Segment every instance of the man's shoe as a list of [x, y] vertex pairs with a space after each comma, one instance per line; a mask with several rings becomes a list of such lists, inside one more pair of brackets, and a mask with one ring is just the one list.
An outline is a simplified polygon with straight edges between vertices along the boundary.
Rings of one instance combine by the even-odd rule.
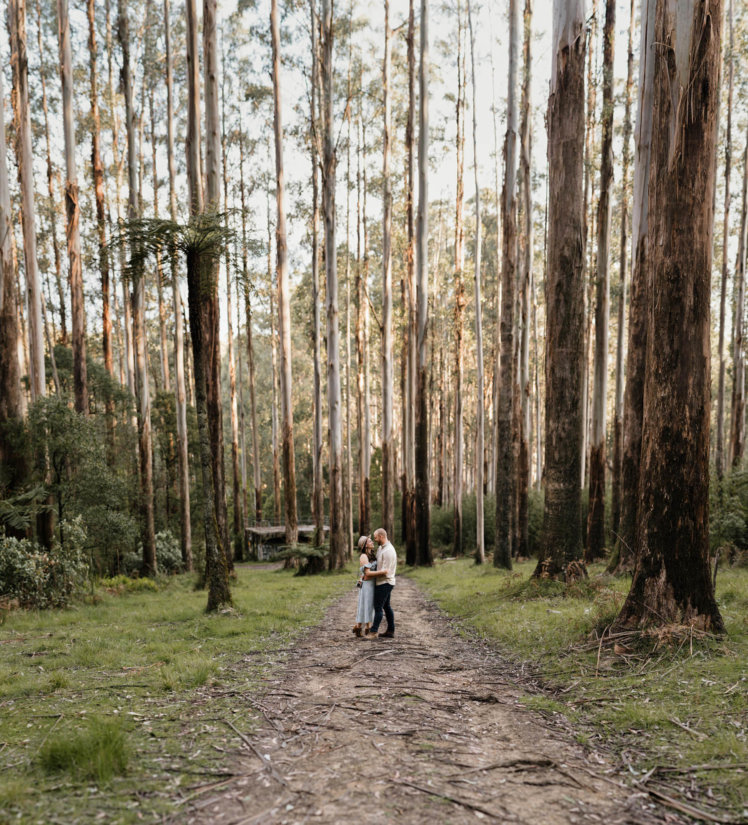
[[394, 632], [387, 631], [387, 632], [377, 634], [377, 638], [394, 638], [395, 636]]

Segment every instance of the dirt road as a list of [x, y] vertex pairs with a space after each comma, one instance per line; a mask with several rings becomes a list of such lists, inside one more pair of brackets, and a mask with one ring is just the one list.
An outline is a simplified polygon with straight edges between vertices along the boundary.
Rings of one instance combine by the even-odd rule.
[[179, 823], [223, 825], [253, 825], [257, 823], [396, 823], [400, 825], [491, 822], [549, 825], [572, 823], [640, 824], [682, 822], [675, 816], [653, 807], [646, 796], [619, 783], [599, 755], [592, 758], [562, 730], [550, 728], [544, 718], [522, 705], [523, 690], [512, 675], [512, 668], [492, 649], [458, 635], [444, 616], [412, 582], [400, 576], [393, 598], [397, 627], [396, 639], [360, 640], [351, 634], [357, 592], [353, 589], [330, 608], [322, 625], [303, 637], [289, 655], [286, 667], [269, 682], [267, 693], [252, 703], [262, 714], [261, 727], [248, 736], [239, 716], [227, 721], [246, 755], [234, 769], [239, 776], [180, 808]]

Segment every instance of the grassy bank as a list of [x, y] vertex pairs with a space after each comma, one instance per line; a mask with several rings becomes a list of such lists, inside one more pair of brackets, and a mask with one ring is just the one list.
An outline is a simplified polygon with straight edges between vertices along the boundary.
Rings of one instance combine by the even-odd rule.
[[123, 592], [99, 590], [94, 603], [63, 611], [11, 612], [0, 629], [0, 823], [66, 823], [155, 821], [162, 813], [179, 814], [174, 801], [197, 795], [227, 779], [242, 744], [234, 732], [218, 719], [229, 719], [241, 731], [250, 730], [258, 717], [251, 700], [271, 668], [281, 662], [288, 642], [306, 627], [318, 623], [329, 600], [351, 586], [351, 573], [297, 578], [290, 573], [249, 567], [240, 570], [233, 591], [236, 610], [218, 615], [205, 615], [206, 592], [194, 592], [192, 576], [181, 576], [159, 585], [158, 591]]
[[716, 595], [728, 630], [725, 639], [699, 641], [687, 637], [651, 639], [645, 644], [620, 645], [614, 650], [595, 641], [615, 618], [628, 590], [629, 579], [615, 579], [602, 575], [602, 566], [592, 566], [590, 581], [567, 588], [557, 583], [530, 581], [534, 561], [518, 565], [512, 573], [474, 565], [471, 559], [438, 562], [434, 568], [409, 572], [465, 629], [496, 642], [507, 656], [530, 663], [544, 689], [527, 699], [529, 704], [548, 715], [562, 714], [571, 723], [579, 740], [591, 748], [601, 747], [608, 751], [626, 773], [653, 791], [677, 792], [684, 801], [705, 810], [722, 808], [738, 821], [745, 821], [748, 798], [748, 671], [748, 569], [719, 570]]

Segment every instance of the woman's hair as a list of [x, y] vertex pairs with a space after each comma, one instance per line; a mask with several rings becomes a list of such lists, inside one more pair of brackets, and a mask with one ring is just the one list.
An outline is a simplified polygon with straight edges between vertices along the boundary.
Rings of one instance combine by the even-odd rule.
[[366, 552], [366, 545], [368, 540], [368, 536], [362, 535], [359, 539], [357, 544], [358, 548], [361, 552]]

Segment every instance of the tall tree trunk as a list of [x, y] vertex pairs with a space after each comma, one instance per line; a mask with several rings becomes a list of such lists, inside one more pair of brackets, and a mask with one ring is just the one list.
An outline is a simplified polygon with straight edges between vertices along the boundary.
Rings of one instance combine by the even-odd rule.
[[421, 0], [420, 37], [418, 169], [419, 181], [419, 197], [416, 236], [416, 308], [417, 354], [417, 375], [415, 401], [415, 505], [417, 565], [432, 565], [433, 561], [430, 539], [430, 499], [428, 421], [428, 366], [427, 362], [428, 302], [428, 197], [429, 59], [428, 0]]
[[532, 155], [531, 82], [532, 0], [525, 0], [523, 19], [523, 74], [521, 108], [520, 141], [521, 196], [524, 224], [521, 235], [522, 256], [521, 260], [519, 306], [520, 315], [519, 332], [519, 380], [518, 384], [520, 408], [519, 423], [519, 446], [517, 470], [518, 500], [517, 516], [518, 524], [515, 532], [518, 542], [515, 555], [526, 558], [529, 554], [529, 490], [531, 471], [530, 460], [531, 412], [530, 385], [530, 330], [533, 275], [533, 209], [531, 171]]
[[[174, 320], [175, 328], [174, 353], [176, 420], [177, 426], [178, 488], [180, 503], [180, 538], [182, 559], [185, 570], [191, 571], [193, 564], [192, 557], [190, 507], [190, 488], [186, 407], [184, 335], [178, 275], [177, 249], [170, 249], [170, 255]], [[164, 0], [164, 23], [166, 58], [167, 108], [167, 153], [168, 157], [170, 217], [173, 222], [177, 221], [176, 170], [174, 140], [173, 68], [171, 48], [170, 0]]]
[[368, 236], [367, 208], [368, 186], [367, 163], [366, 121], [359, 104], [359, 118], [361, 125], [361, 133], [363, 160], [363, 190], [362, 213], [363, 245], [363, 276], [360, 281], [359, 310], [362, 314], [361, 325], [361, 355], [363, 414], [363, 428], [361, 437], [363, 444], [362, 467], [361, 472], [362, 476], [361, 533], [366, 534], [370, 533], [371, 505], [371, 461], [372, 433], [370, 391], [369, 328], [369, 298], [370, 266]]
[[455, 217], [454, 272], [455, 307], [454, 311], [455, 347], [454, 376], [455, 380], [454, 413], [455, 440], [453, 458], [454, 501], [453, 538], [453, 555], [458, 556], [463, 554], [463, 466], [464, 458], [463, 387], [464, 311], [466, 300], [463, 275], [464, 251], [464, 229], [463, 210], [464, 188], [465, 74], [465, 58], [463, 52], [463, 29], [461, 0], [457, 1], [457, 78], [456, 117], [456, 194]]
[[[22, 441], [18, 436], [24, 413], [23, 396], [21, 390], [18, 350], [19, 336], [18, 311], [16, 292], [17, 276], [12, 244], [13, 232], [5, 134], [4, 95], [2, 77], [0, 72], [0, 465], [3, 469], [0, 485], [0, 495], [17, 487], [25, 480], [26, 470]], [[22, 531], [15, 532], [11, 529], [8, 534], [22, 536]]]
[[328, 424], [329, 428], [330, 534], [329, 567], [334, 570], [343, 566], [346, 555], [344, 536], [342, 502], [342, 443], [338, 311], [338, 290], [335, 201], [337, 156], [333, 126], [334, 81], [333, 74], [333, 40], [334, 36], [332, 0], [323, 0], [321, 27], [321, 58], [323, 107], [322, 124], [323, 157], [322, 170], [322, 199], [325, 230], [326, 303], [327, 325]]
[[745, 444], [745, 376], [744, 331], [743, 319], [745, 300], [745, 292], [746, 248], [748, 244], [748, 206], [747, 202], [748, 188], [748, 137], [744, 157], [744, 168], [742, 190], [740, 232], [735, 278], [735, 293], [734, 350], [733, 354], [734, 368], [732, 412], [731, 416], [732, 426], [730, 454], [733, 468], [738, 468], [742, 461]]
[[28, 61], [26, 45], [26, 0], [8, 0], [8, 16], [14, 93], [13, 97], [16, 132], [16, 156], [20, 189], [26, 287], [26, 300], [28, 319], [29, 363], [31, 398], [33, 402], [46, 395], [43, 329], [41, 306], [41, 289], [37, 260], [34, 191], [28, 80]]
[[395, 476], [394, 471], [393, 406], [394, 384], [393, 365], [392, 300], [392, 271], [391, 254], [392, 232], [392, 193], [390, 171], [391, 149], [391, 95], [390, 91], [391, 31], [389, 21], [389, 0], [384, 0], [384, 22], [385, 34], [383, 68], [383, 213], [382, 240], [383, 292], [382, 317], [382, 400], [383, 405], [382, 426], [382, 522], [388, 536], [394, 537], [394, 496]]
[[632, 222], [632, 272], [629, 311], [626, 375], [624, 397], [622, 470], [621, 475], [621, 514], [611, 566], [616, 573], [630, 570], [633, 564], [636, 535], [641, 449], [645, 361], [647, 346], [647, 313], [648, 296], [647, 274], [649, 267], [649, 186], [652, 128], [652, 102], [655, 59], [655, 0], [644, 0], [642, 5], [639, 68], [638, 116], [635, 131], [635, 153]]
[[58, 33], [62, 95], [62, 106], [66, 172], [65, 195], [67, 226], [66, 230], [69, 265], [69, 280], [71, 295], [73, 368], [75, 411], [88, 416], [88, 389], [86, 356], [85, 317], [79, 225], [80, 213], [75, 152], [76, 147], [73, 105], [73, 75], [68, 8], [68, 0], [57, 0]]
[[267, 275], [269, 283], [270, 310], [271, 350], [272, 384], [272, 405], [271, 428], [273, 460], [273, 484], [274, 518], [277, 522], [281, 517], [280, 470], [278, 435], [279, 428], [278, 399], [280, 392], [277, 359], [277, 348], [275, 297], [277, 293], [277, 279], [274, 275], [272, 263], [272, 230], [270, 216], [269, 196], [268, 195], [267, 212], [267, 231], [268, 235], [267, 256]]
[[600, 188], [597, 209], [597, 260], [593, 405], [589, 467], [589, 503], [585, 560], [590, 562], [602, 557], [605, 551], [606, 426], [610, 287], [609, 267], [611, 202], [610, 191], [613, 181], [613, 123], [614, 113], [613, 82], [615, 39], [615, 0], [606, 0], [606, 13], [603, 37], [603, 96]]
[[[209, 284], [205, 284], [203, 299], [207, 304], [203, 317], [209, 324], [201, 333], [205, 345], [206, 391], [214, 482], [215, 514], [227, 570], [233, 567], [232, 553], [228, 538], [228, 525], [226, 501], [221, 388], [220, 319], [220, 304], [218, 294], [219, 262], [217, 256], [211, 263]], [[216, 18], [217, 12], [217, 0], [203, 0], [203, 59], [205, 111], [205, 208], [208, 214], [217, 215], [221, 207], [220, 163], [221, 159]], [[228, 596], [228, 581], [223, 581], [224, 571], [223, 566], [215, 572], [216, 580], [210, 586], [209, 602], [222, 603]], [[208, 275], [208, 267], [206, 263], [204, 275]]]
[[635, 569], [631, 589], [616, 623], [619, 627], [684, 624], [719, 633], [724, 627], [714, 596], [709, 559], [710, 289], [717, 119], [720, 85], [722, 3], [702, 0], [657, 0], [654, 38], [672, 59], [655, 61], [652, 106], [652, 145], [649, 202], [651, 236], [659, 241], [650, 245], [650, 298], [647, 302], [647, 345]]
[[[187, 257], [188, 298], [194, 372], [195, 402], [199, 433], [201, 474], [203, 485], [203, 513], [206, 548], [206, 566], [205, 575], [208, 588], [207, 611], [216, 610], [231, 601], [228, 580], [228, 568], [215, 490], [215, 454], [209, 417], [213, 414], [209, 392], [217, 345], [218, 320], [214, 263], [197, 249], [190, 248]], [[200, 114], [197, 10], [195, 0], [187, 0], [187, 67], [188, 89], [187, 138], [186, 148], [190, 211], [193, 220], [203, 213], [204, 206], [202, 186], [200, 138]], [[210, 185], [207, 192], [208, 203], [217, 208], [217, 153], [213, 145], [208, 164]], [[204, 46], [215, 50], [215, 20], [209, 17], [204, 23]], [[215, 51], [206, 58], [206, 76], [215, 69]], [[213, 88], [211, 104], [212, 113], [205, 121], [214, 123], [216, 96]]]
[[407, 180], [406, 207], [407, 241], [406, 261], [407, 273], [407, 396], [405, 400], [404, 426], [406, 431], [404, 464], [405, 470], [405, 529], [406, 563], [415, 564], [417, 557], [415, 498], [415, 439], [417, 360], [417, 329], [416, 325], [417, 303], [415, 275], [415, 217], [414, 213], [415, 161], [414, 143], [415, 139], [416, 99], [415, 82], [416, 72], [415, 49], [415, 19], [414, 0], [409, 0], [408, 26], [407, 30], [408, 110], [406, 130]]
[[[346, 208], [346, 354], [344, 384], [345, 390], [346, 438], [345, 459], [344, 513], [346, 537], [345, 541], [347, 558], [351, 558], [353, 551], [353, 500], [351, 424], [351, 405], [350, 401], [351, 389], [350, 375], [351, 369], [351, 296], [350, 292], [351, 266], [350, 214], [351, 208], [351, 128], [352, 72], [353, 54], [352, 37], [349, 36], [348, 74], [347, 81], [347, 131]], [[352, 26], [353, 2], [351, 1], [349, 12], [349, 26]]]
[[731, 157], [733, 89], [734, 83], [734, 46], [733, 5], [732, 0], [728, 0], [728, 46], [726, 58], [728, 81], [728, 94], [726, 111], [727, 117], [725, 141], [725, 194], [724, 198], [722, 260], [720, 299], [718, 356], [719, 364], [716, 433], [716, 472], [718, 480], [722, 480], [725, 465], [724, 454], [724, 418], [726, 361], [724, 352], [725, 346], [725, 312], [728, 270], [727, 260], [728, 256], [727, 250], [729, 234]]
[[289, 278], [287, 261], [284, 169], [283, 162], [283, 134], [281, 113], [280, 64], [280, 36], [277, 0], [271, 0], [271, 24], [273, 83], [277, 219], [276, 232], [276, 248], [278, 280], [279, 326], [281, 350], [281, 396], [285, 531], [286, 545], [294, 545], [298, 537], [293, 425], [290, 296]]
[[[225, 253], [227, 323], [228, 339], [229, 397], [230, 411], [233, 496], [233, 539], [234, 555], [237, 560], [244, 560], [244, 538], [243, 527], [244, 522], [243, 501], [239, 462], [239, 430], [233, 333], [231, 268], [230, 247], [227, 242]], [[225, 59], [222, 63], [223, 72], [221, 87], [221, 103], [222, 125], [221, 133], [222, 153], [223, 192], [226, 212], [225, 223], [228, 236], [228, 167], [225, 89], [226, 80]]]
[[312, 54], [312, 68], [310, 74], [310, 114], [312, 181], [312, 292], [313, 314], [314, 392], [312, 513], [315, 527], [314, 540], [315, 546], [320, 546], [324, 540], [324, 501], [322, 459], [323, 440], [322, 429], [321, 331], [319, 267], [320, 263], [319, 244], [319, 165], [320, 147], [318, 106], [319, 84], [319, 50], [317, 34], [318, 20], [315, 0], [310, 0], [310, 23]]
[[622, 471], [625, 340], [625, 329], [628, 264], [628, 225], [629, 173], [631, 157], [630, 146], [631, 130], [631, 109], [633, 86], [633, 70], [634, 64], [633, 37], [635, 18], [635, 2], [631, 0], [628, 39], [626, 95], [623, 128], [621, 219], [620, 262], [619, 274], [620, 282], [617, 319], [616, 379], [614, 415], [614, 439], [612, 481], [612, 510], [611, 517], [613, 534], [615, 541], [611, 563], [615, 557], [620, 520]]
[[513, 372], [514, 362], [514, 317], [517, 262], [517, 212], [516, 193], [518, 118], [517, 91], [519, 52], [519, 0], [509, 0], [509, 24], [510, 28], [507, 115], [507, 128], [504, 145], [505, 174], [501, 208], [502, 230], [503, 234], [501, 284], [501, 336], [499, 416], [499, 459], [497, 469], [496, 508], [496, 540], [493, 565], [511, 569], [512, 561], [513, 503], [516, 499], [516, 484], [512, 438], [512, 419], [515, 383]]
[[477, 81], [475, 59], [475, 41], [471, 2], [467, 0], [467, 6], [470, 41], [472, 85], [473, 148], [474, 154], [473, 162], [475, 187], [475, 247], [474, 268], [475, 290], [476, 372], [476, 458], [475, 462], [476, 472], [475, 494], [476, 498], [476, 563], [484, 564], [485, 558], [484, 510], [484, 380], [481, 291], [481, 241], [482, 243], [480, 188], [478, 168], [477, 90]]
[[584, 134], [585, 0], [554, 0], [552, 69], [548, 114], [549, 176], [548, 263], [546, 279], [546, 478], [544, 520], [544, 545], [534, 576], [571, 577], [581, 555], [580, 473], [582, 433], [583, 311], [583, 271], [584, 243], [583, 186]]
[[[164, 392], [171, 393], [171, 384], [168, 360], [167, 338], [166, 331], [166, 310], [163, 293], [164, 277], [161, 250], [156, 249], [156, 278], [159, 332], [159, 348], [161, 381]], [[149, 97], [152, 177], [153, 201], [153, 212], [154, 218], [159, 219], [159, 179], [157, 157], [157, 144], [155, 130], [155, 89], [151, 87]]]
[[[242, 265], [246, 323], [246, 338], [249, 380], [251, 437], [252, 441], [254, 504], [254, 520], [259, 524], [262, 520], [263, 503], [262, 498], [262, 471], [260, 461], [259, 436], [257, 423], [256, 402], [256, 382], [253, 341], [252, 316], [248, 264], [247, 211], [244, 169], [244, 132], [240, 120], [239, 135], [240, 165], [240, 189], [242, 220]], [[273, 388], [275, 390], [275, 358], [274, 331], [271, 324], [271, 345], [273, 353], [273, 368], [272, 372]], [[274, 315], [272, 303], [272, 283], [271, 286], [271, 298], [270, 317], [272, 322]], [[273, 445], [275, 468], [277, 455], [275, 437]], [[273, 414], [275, 411], [275, 391], [273, 391]]]
[[[114, 377], [110, 296], [110, 276], [106, 229], [109, 218], [107, 214], [104, 193], [104, 179], [100, 148], [100, 120], [97, 85], [97, 50], [94, 0], [87, 0], [87, 12], [89, 28], [89, 49], [91, 138], [92, 142], [91, 155], [93, 180], [96, 206], [97, 230], [99, 245], [99, 263], [101, 283], [102, 317], [102, 345], [104, 365], [110, 375]], [[114, 445], [114, 401], [110, 393], [106, 399], [107, 432], [110, 461], [113, 457]]]
[[[157, 568], [155, 541], [151, 419], [150, 412], [150, 393], [148, 377], [145, 326], [145, 288], [142, 264], [138, 250], [133, 249], [131, 263], [132, 307], [134, 352], [137, 377], [136, 384], [138, 408], [138, 448], [141, 486], [141, 507], [143, 522], [143, 571], [145, 575], [155, 575]], [[135, 133], [135, 120], [132, 95], [132, 79], [130, 69], [129, 30], [126, 4], [119, 0], [118, 34], [122, 55], [121, 79], [125, 102], [128, 145], [127, 165], [128, 169], [128, 220], [132, 222], [140, 216], [138, 191]]]
[[68, 342], [68, 338], [64, 290], [62, 284], [62, 267], [59, 243], [57, 235], [57, 212], [54, 185], [54, 173], [52, 164], [46, 83], [45, 52], [43, 44], [41, 5], [41, 0], [37, 0], [36, 6], [37, 16], [37, 39], [40, 63], [40, 76], [42, 91], [42, 107], [44, 120], [46, 155], [46, 164], [49, 204], [49, 219], [55, 265], [55, 272], [61, 324], [61, 343], [66, 346]]

